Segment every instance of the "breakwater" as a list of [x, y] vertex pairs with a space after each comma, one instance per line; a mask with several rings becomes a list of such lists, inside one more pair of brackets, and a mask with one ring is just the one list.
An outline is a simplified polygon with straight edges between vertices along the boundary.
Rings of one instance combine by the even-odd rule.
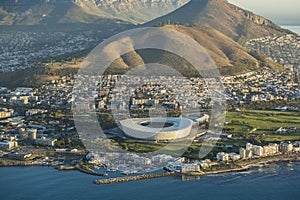
[[100, 173], [96, 172], [93, 170], [89, 168], [87, 169], [85, 169], [80, 166], [62, 166], [62, 165], [57, 168], [57, 169], [61, 171], [73, 170], [77, 170], [83, 173], [84, 173], [96, 176], [108, 176], [108, 174], [106, 173]]
[[75, 169], [79, 170], [78, 171], [88, 174], [96, 176], [108, 176], [108, 174], [106, 173], [99, 173], [94, 171], [90, 169], [84, 169], [79, 167]]
[[163, 173], [151, 174], [146, 174], [134, 176], [122, 177], [115, 178], [103, 179], [95, 180], [94, 183], [97, 184], [107, 184], [118, 183], [134, 181], [138, 180], [147, 179], [157, 178], [162, 177], [171, 176], [175, 175], [175, 172], [167, 172]]

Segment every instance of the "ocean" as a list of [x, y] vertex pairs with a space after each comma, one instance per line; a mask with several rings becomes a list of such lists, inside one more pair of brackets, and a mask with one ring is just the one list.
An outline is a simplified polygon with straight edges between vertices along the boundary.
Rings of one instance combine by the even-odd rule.
[[298, 34], [300, 34], [300, 26], [286, 26], [284, 25], [280, 27], [287, 29], [288, 29]]
[[295, 163], [287, 163], [273, 164], [264, 168], [257, 168], [244, 172], [232, 173], [204, 176], [199, 179], [201, 180], [184, 181], [177, 177], [168, 177], [107, 185], [96, 185], [92, 183], [97, 177], [76, 171], [64, 171], [62, 172], [50, 167], [16, 167], [0, 168], [0, 199], [7, 200], [22, 200], [26, 199], [47, 200], [87, 200], [91, 199], [95, 200], [99, 199], [110, 200], [139, 200], [137, 199], [150, 200], [156, 199], [165, 200], [186, 200], [202, 199], [217, 200], [246, 200], [250, 199], [261, 200], [280, 200], [284, 199], [295, 200], [300, 200], [300, 162]]

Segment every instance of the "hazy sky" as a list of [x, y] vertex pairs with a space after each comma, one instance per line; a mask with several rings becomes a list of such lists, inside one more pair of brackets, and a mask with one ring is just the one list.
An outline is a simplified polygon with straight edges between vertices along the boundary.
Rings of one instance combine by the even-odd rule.
[[238, 5], [243, 8], [245, 8], [270, 19], [279, 24], [296, 24], [300, 25], [300, 0], [227, 0], [230, 2], [234, 4]]

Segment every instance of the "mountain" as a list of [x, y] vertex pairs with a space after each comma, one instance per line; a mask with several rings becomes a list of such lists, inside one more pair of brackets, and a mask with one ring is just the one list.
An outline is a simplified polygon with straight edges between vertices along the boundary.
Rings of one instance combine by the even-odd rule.
[[[263, 67], [268, 67], [278, 70], [282, 70], [282, 67], [274, 63], [258, 52], [249, 51], [242, 46], [245, 41], [249, 39], [272, 35], [281, 35], [292, 32], [281, 28], [269, 20], [231, 4], [224, 0], [192, 0], [184, 4], [185, 1], [169, 0], [141, 0], [137, 1], [129, 0], [0, 0], [0, 24], [9, 25], [43, 25], [43, 28], [51, 27], [51, 29], [61, 26], [67, 30], [71, 23], [76, 27], [83, 25], [97, 24], [96, 30], [108, 30], [108, 26], [116, 32], [129, 28], [151, 26], [161, 26], [179, 31], [188, 35], [198, 42], [203, 46], [215, 61], [223, 75], [231, 75], [253, 70], [259, 70]], [[122, 56], [112, 64], [108, 72], [125, 72], [132, 67], [147, 63], [157, 62], [174, 67], [180, 72], [189, 76], [195, 75], [195, 73], [189, 63], [175, 55], [169, 53], [151, 49], [132, 52]], [[140, 12], [144, 9], [161, 5], [178, 5], [181, 3], [185, 5], [164, 16], [160, 17], [142, 25], [135, 26], [128, 22], [134, 20], [129, 17], [130, 12], [136, 18]], [[116, 29], [121, 25], [124, 29]]]
[[[198, 42], [203, 47], [215, 62], [218, 67], [221, 74], [224, 75], [234, 75], [251, 71], [259, 70], [264, 67], [270, 68], [276, 71], [282, 71], [283, 67], [276, 63], [270, 60], [265, 56], [257, 52], [248, 50], [238, 43], [224, 34], [217, 30], [209, 27], [191, 27], [180, 25], [166, 25], [163, 27], [178, 31], [189, 36]], [[174, 54], [160, 50], [152, 49], [145, 49], [131, 52], [122, 56], [118, 59], [108, 68], [107, 73], [124, 73], [133, 68], [134, 67], [142, 65], [146, 63], [158, 63], [172, 67], [182, 74], [190, 78], [198, 73], [189, 62]]]
[[168, 13], [187, 3], [190, 0], [110, 0], [0, 0], [0, 25], [28, 25], [55, 24], [74, 23], [97, 24], [102, 23], [107, 21], [121, 23], [127, 22], [128, 23], [143, 23]]
[[227, 2], [226, 0], [191, 0], [191, 1], [177, 10], [171, 13], [146, 23], [147, 26], [152, 26], [164, 23], [180, 24], [189, 26], [204, 27], [210, 27], [215, 29], [223, 33], [234, 40], [242, 43], [248, 39], [257, 38], [269, 35], [280, 35], [292, 32], [281, 28], [275, 24], [271, 21], [261, 16], [256, 15], [249, 11], [245, 10]]
[[[245, 41], [249, 39], [267, 36], [283, 35], [291, 32], [281, 28], [269, 20], [265, 18], [231, 4], [224, 0], [191, 0], [190, 2], [173, 12], [164, 16], [144, 24], [144, 26], [163, 26], [166, 28], [173, 29], [188, 35], [204, 47], [214, 60], [219, 68], [222, 75], [232, 75], [254, 70], [259, 70], [263, 67], [268, 67], [278, 71], [283, 70], [283, 67], [273, 62], [263, 55], [258, 52], [250, 51], [242, 46]], [[178, 71], [187, 75], [192, 75], [195, 73], [187, 61], [182, 61], [175, 55], [169, 53], [152, 50], [132, 52], [123, 56], [111, 65], [111, 71], [116, 71], [120, 70], [125, 71], [135, 66], [145, 63], [157, 62], [175, 67]]]

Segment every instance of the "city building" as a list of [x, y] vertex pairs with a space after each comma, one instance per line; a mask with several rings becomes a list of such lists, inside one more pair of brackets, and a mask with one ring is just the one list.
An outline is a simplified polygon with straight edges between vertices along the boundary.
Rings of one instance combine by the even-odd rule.
[[252, 150], [253, 146], [251, 143], [247, 143], [246, 146], [246, 150]]
[[0, 119], [8, 118], [12, 116], [14, 112], [14, 110], [13, 109], [1, 108], [0, 109]]
[[264, 146], [263, 149], [264, 155], [267, 156], [273, 155], [278, 153], [279, 151], [279, 145], [277, 144], [269, 144], [268, 146]]
[[233, 152], [234, 153], [229, 153], [228, 155], [230, 160], [235, 161], [240, 159], [242, 157], [238, 154]]
[[220, 161], [229, 161], [229, 154], [228, 154], [224, 152], [219, 152], [217, 155], [217, 160]]
[[246, 150], [246, 158], [252, 158], [253, 156], [253, 151], [251, 150]]
[[207, 159], [199, 161], [200, 168], [205, 169], [212, 167], [211, 166], [211, 160], [210, 159]]
[[252, 149], [253, 151], [253, 155], [259, 156], [263, 156], [264, 154], [264, 150], [262, 146], [253, 145]]
[[280, 151], [283, 153], [288, 153], [293, 151], [293, 144], [290, 142], [281, 142], [279, 146]]
[[247, 157], [246, 151], [248, 151], [244, 148], [240, 148], [239, 150], [240, 158], [242, 159], [246, 159]]
[[170, 171], [174, 171], [180, 173], [185, 173], [196, 172], [200, 172], [200, 165], [199, 167], [198, 163], [182, 163], [177, 161], [177, 162], [168, 163], [166, 167], [166, 169]]
[[48, 146], [52, 147], [54, 146], [56, 141], [58, 140], [56, 139], [52, 139], [43, 137], [39, 139], [37, 139], [34, 141], [36, 145], [44, 146]]
[[12, 150], [13, 148], [18, 147], [18, 142], [16, 141], [9, 141], [5, 140], [1, 142], [0, 143], [0, 149], [6, 151]]

